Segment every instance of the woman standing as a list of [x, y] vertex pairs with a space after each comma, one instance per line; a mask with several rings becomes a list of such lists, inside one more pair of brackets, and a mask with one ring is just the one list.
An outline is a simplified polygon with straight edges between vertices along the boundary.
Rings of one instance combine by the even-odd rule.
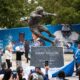
[[8, 68], [12, 67], [12, 61], [11, 63], [12, 57], [12, 47], [13, 46], [9, 45], [6, 47], [5, 54], [7, 66]]

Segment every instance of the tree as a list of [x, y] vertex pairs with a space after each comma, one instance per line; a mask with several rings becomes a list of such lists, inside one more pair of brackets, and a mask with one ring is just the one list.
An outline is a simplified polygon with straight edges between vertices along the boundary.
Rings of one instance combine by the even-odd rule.
[[24, 5], [24, 0], [0, 0], [0, 26], [3, 27], [13, 27], [17, 24], [15, 23], [18, 23], [20, 18], [21, 17], [25, 14]]
[[29, 16], [30, 12], [33, 11], [33, 10], [37, 4], [36, 5], [35, 0], [31, 0], [31, 2], [28, 2], [28, 0], [0, 0], [0, 27], [5, 27], [9, 28], [14, 27], [18, 27], [19, 25], [19, 27], [23, 26], [27, 26], [27, 23], [21, 23], [20, 20], [21, 17]]
[[70, 23], [68, 24], [80, 23], [80, 0], [38, 0], [39, 4], [43, 6], [45, 9], [46, 10], [49, 12], [55, 13], [54, 12], [58, 14], [58, 15], [55, 19], [53, 16], [52, 22], [53, 24], [58, 23]]

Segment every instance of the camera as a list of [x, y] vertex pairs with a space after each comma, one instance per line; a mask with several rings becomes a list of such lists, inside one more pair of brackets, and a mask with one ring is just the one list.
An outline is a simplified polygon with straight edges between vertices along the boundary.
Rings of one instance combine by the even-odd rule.
[[30, 70], [31, 73], [35, 73], [35, 70]]
[[12, 79], [17, 78], [17, 71], [13, 71], [12, 74], [12, 78], [14, 78]]
[[49, 61], [45, 61], [45, 66], [48, 66], [49, 65]]

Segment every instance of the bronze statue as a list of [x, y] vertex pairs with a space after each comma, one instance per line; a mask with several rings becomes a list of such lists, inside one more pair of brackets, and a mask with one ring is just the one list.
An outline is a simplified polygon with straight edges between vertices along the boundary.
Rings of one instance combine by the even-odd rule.
[[35, 11], [31, 12], [29, 21], [28, 21], [31, 31], [39, 37], [42, 38], [42, 39], [47, 41], [53, 44], [54, 44], [54, 42], [42, 35], [41, 32], [43, 32], [43, 31], [49, 34], [49, 36], [54, 38], [55, 36], [52, 34], [50, 32], [45, 26], [41, 25], [40, 24], [41, 19], [45, 16], [56, 16], [55, 12], [54, 14], [45, 12], [43, 8], [44, 7], [38, 6]]

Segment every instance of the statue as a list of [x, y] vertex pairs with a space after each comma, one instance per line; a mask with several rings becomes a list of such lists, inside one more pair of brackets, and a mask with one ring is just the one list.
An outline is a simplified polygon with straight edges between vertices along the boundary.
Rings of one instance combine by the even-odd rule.
[[31, 31], [36, 35], [44, 40], [49, 42], [53, 44], [54, 46], [54, 42], [42, 35], [41, 32], [43, 32], [43, 31], [47, 33], [48, 33], [49, 36], [54, 38], [55, 36], [52, 34], [50, 32], [45, 26], [40, 25], [40, 22], [43, 17], [48, 16], [58, 16], [54, 13], [55, 14], [45, 12], [43, 8], [44, 7], [38, 6], [35, 11], [31, 12], [30, 17], [30, 19], [28, 21]]

